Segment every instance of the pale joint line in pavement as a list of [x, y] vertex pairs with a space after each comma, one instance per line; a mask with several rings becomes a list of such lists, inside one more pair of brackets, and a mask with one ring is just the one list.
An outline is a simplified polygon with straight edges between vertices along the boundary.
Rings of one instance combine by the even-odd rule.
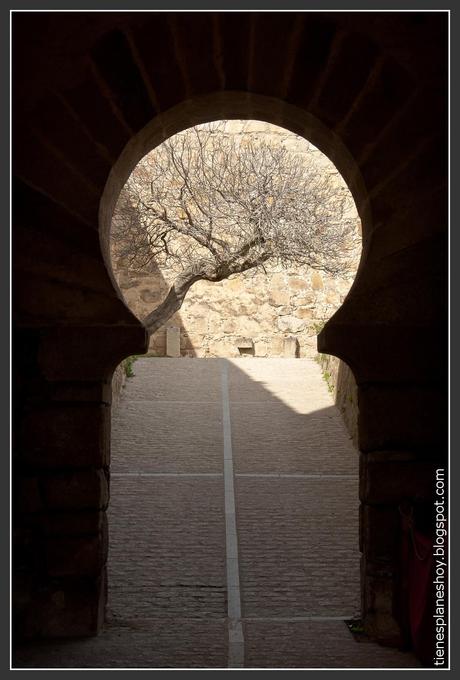
[[287, 623], [305, 622], [312, 621], [310, 622], [337, 621], [341, 621], [352, 620], [356, 618], [358, 614], [345, 614], [341, 616], [308, 616], [286, 617], [244, 617], [244, 622], [289, 622]]
[[235, 476], [238, 477], [263, 478], [288, 478], [311, 479], [319, 480], [324, 479], [338, 480], [342, 479], [351, 480], [355, 480], [359, 479], [359, 475], [337, 474], [318, 474], [274, 473], [236, 473]]
[[[189, 407], [191, 403], [190, 400], [167, 400], [157, 397], [158, 398], [140, 399], [130, 399], [128, 404], [145, 403], [158, 405], [167, 404], [187, 404]], [[215, 405], [216, 401], [215, 400], [211, 401], [207, 400], [203, 401], [193, 399], [193, 404], [198, 404]]]
[[223, 422], [224, 466], [225, 523], [226, 529], [226, 560], [227, 582], [229, 651], [228, 656], [228, 668], [244, 668], [244, 640], [241, 616], [241, 600], [239, 574], [238, 549], [235, 504], [234, 481], [229, 398], [228, 383], [228, 369], [225, 360], [221, 362], [221, 378]]
[[111, 472], [111, 477], [193, 477], [209, 477], [220, 478], [223, 476], [222, 473], [166, 473], [156, 472], [152, 473], [134, 472], [127, 473], [123, 472], [119, 473], [115, 473]]
[[[312, 475], [279, 473], [275, 472], [236, 472], [233, 477], [252, 477], [264, 479], [267, 478], [284, 479], [359, 479], [359, 475]], [[111, 472], [111, 477], [220, 477], [225, 476], [220, 472]]]
[[[359, 479], [359, 475], [335, 475], [321, 474], [317, 475], [313, 474], [265, 473], [234, 473], [234, 477], [255, 478], [284, 478], [315, 479], [326, 479], [337, 480], [341, 479], [350, 480], [355, 480]], [[112, 472], [111, 477], [200, 477], [210, 477], [219, 478], [224, 475], [221, 473], [204, 473], [206, 472], [188, 473], [160, 472]]]

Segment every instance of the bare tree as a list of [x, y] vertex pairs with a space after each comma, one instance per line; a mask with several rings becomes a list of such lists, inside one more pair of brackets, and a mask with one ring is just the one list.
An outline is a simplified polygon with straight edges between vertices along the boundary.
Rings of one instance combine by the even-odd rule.
[[143, 320], [151, 335], [179, 310], [190, 287], [198, 280], [219, 281], [251, 269], [262, 268], [269, 261], [285, 264], [294, 262], [335, 275], [342, 275], [348, 270], [356, 252], [358, 236], [356, 217], [350, 217], [351, 197], [335, 171], [320, 171], [311, 153], [296, 153], [280, 143], [229, 132], [225, 120], [188, 129], [170, 138], [147, 156], [134, 170], [120, 195], [112, 224], [112, 248], [115, 256], [127, 258], [131, 267], [141, 270], [154, 260], [160, 267], [171, 267], [178, 273], [164, 301]]

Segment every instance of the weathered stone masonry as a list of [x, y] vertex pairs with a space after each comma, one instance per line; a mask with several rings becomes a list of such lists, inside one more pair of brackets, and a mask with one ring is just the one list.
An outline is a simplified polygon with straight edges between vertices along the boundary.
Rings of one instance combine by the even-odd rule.
[[[181, 328], [181, 356], [240, 356], [238, 348], [242, 339], [250, 340], [253, 356], [284, 356], [284, 338], [292, 336], [296, 337], [299, 345], [299, 356], [314, 356], [316, 352], [316, 335], [323, 325], [326, 316], [339, 307], [349, 289], [351, 281], [344, 279], [337, 280], [316, 271], [295, 268], [267, 267], [267, 274], [260, 272], [241, 275], [219, 283], [197, 282], [188, 293], [181, 310], [168, 321], [165, 326], [152, 336], [149, 347], [150, 352], [159, 356], [166, 355], [166, 327], [176, 326]], [[161, 273], [140, 275], [120, 267], [115, 272], [126, 301], [140, 319], [163, 299], [170, 287]]]

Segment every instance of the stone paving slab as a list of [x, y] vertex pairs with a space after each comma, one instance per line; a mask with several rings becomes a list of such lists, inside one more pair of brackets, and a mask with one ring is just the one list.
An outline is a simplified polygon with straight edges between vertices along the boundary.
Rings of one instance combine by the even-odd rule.
[[219, 402], [182, 404], [145, 401], [128, 401], [124, 398], [113, 421], [112, 436], [111, 470], [115, 473], [125, 472], [206, 473], [222, 473], [222, 408]]
[[177, 402], [188, 404], [213, 401], [220, 403], [220, 368], [219, 359], [208, 359], [204, 361], [189, 359], [155, 358], [140, 358], [132, 365], [135, 378], [127, 381], [124, 391], [123, 403], [133, 400], [141, 400]]
[[108, 569], [109, 591], [109, 616], [118, 620], [139, 618], [184, 616], [202, 618], [223, 618], [226, 614], [225, 535], [222, 478], [114, 477], [111, 481], [111, 502], [109, 515], [110, 541]]
[[190, 620], [177, 618], [169, 621], [166, 627], [163, 620], [141, 619], [134, 621], [125, 621], [122, 625], [109, 622], [98, 637], [90, 639], [29, 644], [18, 649], [14, 666], [18, 668], [126, 668], [226, 668], [228, 655], [227, 642], [227, 624], [225, 620]]
[[229, 394], [230, 402], [241, 403], [256, 401], [264, 403], [269, 402], [284, 404], [287, 408], [298, 413], [306, 413], [333, 405], [332, 397], [328, 390], [318, 366], [312, 360], [296, 359], [280, 359], [252, 358], [250, 359], [233, 359], [227, 360], [229, 375]]
[[291, 623], [272, 621], [268, 622], [244, 622], [245, 646], [245, 668], [393, 668], [419, 668], [420, 664], [414, 658], [412, 654], [389, 648], [370, 642], [356, 642], [344, 623], [340, 621], [302, 622]]
[[300, 616], [341, 616], [345, 619], [359, 615], [359, 554], [357, 541], [358, 527], [358, 495], [357, 480], [344, 479], [334, 480], [236, 478], [237, 514], [243, 611], [243, 616], [295, 617]]
[[312, 360], [288, 359], [233, 359], [229, 362], [229, 388], [231, 409], [233, 454], [236, 473], [343, 474], [358, 474], [359, 457], [324, 381], [318, 366]]
[[327, 407], [306, 415], [293, 412], [280, 403], [231, 404], [232, 440], [236, 473], [263, 473], [346, 474], [358, 474], [359, 459], [356, 450], [352, 446], [336, 408], [332, 406]]

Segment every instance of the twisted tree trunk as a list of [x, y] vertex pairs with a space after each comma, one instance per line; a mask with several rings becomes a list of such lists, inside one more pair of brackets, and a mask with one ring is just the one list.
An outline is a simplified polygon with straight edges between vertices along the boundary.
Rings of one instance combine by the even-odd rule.
[[[263, 253], [251, 258], [241, 259], [241, 251], [238, 258], [234, 255], [224, 262], [213, 263], [208, 260], [198, 260], [180, 274], [173, 283], [165, 299], [159, 306], [143, 319], [144, 324], [151, 335], [167, 322], [181, 307], [188, 291], [194, 283], [200, 280], [205, 280], [215, 282], [224, 280], [233, 274], [241, 273], [255, 267], [263, 265], [272, 255], [271, 253]], [[246, 254], [246, 248], [243, 253]]]

